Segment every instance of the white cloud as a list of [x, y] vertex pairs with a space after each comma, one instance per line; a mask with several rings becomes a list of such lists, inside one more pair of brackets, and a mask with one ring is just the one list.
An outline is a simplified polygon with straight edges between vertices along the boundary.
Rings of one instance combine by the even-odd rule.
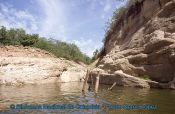
[[[43, 16], [41, 28], [40, 33], [41, 34], [44, 36], [56, 38], [58, 40], [60, 40], [65, 41], [70, 43], [74, 43], [79, 47], [81, 51], [91, 57], [92, 57], [93, 53], [95, 49], [99, 49], [102, 45], [101, 41], [97, 42], [99, 43], [93, 41], [92, 39], [86, 38], [77, 38], [81, 40], [73, 39], [71, 39], [75, 36], [69, 36], [67, 32], [75, 32], [80, 28], [83, 26], [85, 26], [89, 23], [92, 22], [92, 17], [91, 19], [83, 20], [79, 22], [72, 27], [71, 23], [72, 23], [70, 19], [67, 23], [67, 17], [72, 16], [74, 15], [72, 14], [70, 14], [69, 10], [71, 10], [67, 5], [60, 0], [38, 0], [38, 5], [39, 3], [40, 7], [44, 14]], [[95, 2], [97, 2], [97, 0], [89, 0], [89, 2], [93, 2], [90, 7], [93, 8], [89, 10], [92, 10], [95, 6]], [[76, 2], [72, 2], [74, 3], [73, 7], [74, 6]], [[73, 6], [71, 5], [70, 5], [71, 7]], [[70, 37], [72, 38], [67, 38]], [[81, 34], [80, 32], [79, 34]]]
[[38, 28], [37, 22], [34, 16], [32, 15], [27, 11], [16, 10], [14, 7], [9, 4], [4, 4], [0, 3], [0, 25], [3, 26], [7, 27], [8, 28], [21, 28], [25, 29], [28, 33], [35, 32], [36, 32], [36, 31]]
[[64, 40], [65, 40], [66, 32], [65, 26], [66, 22], [65, 13], [66, 15], [66, 10], [64, 8], [64, 4], [62, 4], [61, 0], [38, 0], [38, 4], [40, 5], [41, 10], [42, 10], [44, 15], [43, 16], [43, 20], [40, 22], [42, 23], [40, 32], [43, 36], [54, 37], [54, 38], [57, 37], [57, 39]]

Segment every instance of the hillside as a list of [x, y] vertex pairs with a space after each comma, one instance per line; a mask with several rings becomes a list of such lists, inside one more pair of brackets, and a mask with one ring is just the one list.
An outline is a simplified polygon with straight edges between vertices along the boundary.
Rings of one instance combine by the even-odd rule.
[[13, 85], [32, 84], [53, 83], [58, 82], [66, 82], [79, 81], [85, 76], [86, 72], [86, 67], [76, 63], [72, 61], [61, 58], [58, 58], [46, 51], [39, 49], [30, 47], [14, 46], [3, 46], [1, 47], [0, 48], [0, 84], [11, 85]]
[[[13, 28], [7, 29], [6, 27], [2, 26], [0, 26], [0, 46], [11, 46], [9, 45], [16, 46], [22, 46], [26, 47], [26, 46], [38, 48], [46, 51], [52, 54], [57, 57], [60, 57], [68, 59], [66, 60], [80, 61], [86, 64], [88, 64], [91, 62], [91, 58], [86, 55], [87, 54], [82, 53], [78, 46], [73, 43], [69, 43], [54, 39], [50, 38], [42, 37], [38, 35], [40, 34], [31, 34], [33, 33], [28, 34], [24, 29], [20, 28]], [[13, 50], [11, 51], [15, 51], [17, 50]]]
[[[103, 49], [104, 56], [101, 55], [101, 58], [96, 66], [101, 69], [108, 74], [113, 75], [117, 73], [118, 75], [120, 69], [124, 74], [139, 78], [146, 78], [153, 81], [151, 84], [154, 83], [151, 87], [155, 86], [161, 88], [174, 88], [175, 86], [175, 26], [175, 0], [138, 0], [132, 4], [127, 6], [124, 11], [120, 15], [120, 17], [112, 17], [117, 20], [111, 24], [110, 28], [106, 34], [104, 42], [104, 51]], [[134, 86], [131, 84], [132, 78], [129, 83], [127, 79], [123, 78], [120, 77], [120, 82], [118, 82], [118, 85], [127, 86]], [[114, 83], [109, 81], [111, 77], [108, 78], [102, 79], [101, 80], [102, 83], [110, 84]], [[117, 82], [119, 79], [116, 79]]]

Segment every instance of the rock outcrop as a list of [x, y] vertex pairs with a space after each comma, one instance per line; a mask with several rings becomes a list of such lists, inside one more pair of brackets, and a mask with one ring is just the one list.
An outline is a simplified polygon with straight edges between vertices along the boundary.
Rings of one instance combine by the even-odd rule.
[[[151, 80], [155, 81], [161, 85], [168, 85], [161, 88], [169, 88], [169, 85], [174, 86], [175, 84], [173, 80], [175, 79], [175, 0], [139, 0], [134, 4], [129, 7], [120, 19], [106, 36], [104, 46], [105, 56], [101, 57], [100, 61], [98, 62], [97, 66], [110, 74], [114, 74], [116, 70], [121, 70], [125, 73], [132, 76], [139, 77], [148, 76]], [[156, 83], [152, 84], [153, 85]]]
[[[116, 82], [117, 87], [118, 86], [133, 87], [148, 88], [150, 88], [150, 86], [146, 80], [135, 77], [124, 73], [120, 70], [121, 71], [116, 71], [114, 74], [104, 73], [101, 72], [100, 75], [100, 83], [102, 84], [106, 84], [111, 85]], [[91, 75], [88, 81], [89, 82], [93, 81], [94, 83], [96, 79], [95, 77], [98, 73], [93, 71], [89, 74]]]
[[86, 67], [83, 66], [72, 61], [69, 61], [62, 58], [57, 58], [55, 57], [51, 54], [45, 51], [39, 49], [28, 47], [21, 47], [7, 46], [5, 47], [1, 47], [0, 50], [0, 84], [13, 85], [19, 85], [28, 83], [35, 84], [48, 83], [63, 82], [80, 81], [85, 75], [86, 71]]
[[175, 89], [174, 80], [168, 83], [161, 83], [147, 79], [143, 79], [138, 77], [132, 76], [125, 73], [124, 74], [122, 70], [118, 70], [116, 71], [112, 74], [106, 72], [101, 69], [96, 70], [96, 67], [94, 71], [93, 69], [90, 74], [90, 79], [89, 77], [88, 82], [92, 84], [92, 83], [96, 81], [96, 77], [99, 73], [100, 79], [100, 83], [103, 84], [111, 85], [115, 83], [116, 83], [117, 86], [131, 87], [146, 88], [152, 88], [169, 89]]

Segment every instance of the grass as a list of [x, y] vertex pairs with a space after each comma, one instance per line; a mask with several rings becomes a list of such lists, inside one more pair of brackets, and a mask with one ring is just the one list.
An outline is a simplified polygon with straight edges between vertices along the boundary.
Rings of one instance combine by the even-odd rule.
[[143, 75], [138, 77], [146, 80], [151, 80], [149, 76], [147, 75]]

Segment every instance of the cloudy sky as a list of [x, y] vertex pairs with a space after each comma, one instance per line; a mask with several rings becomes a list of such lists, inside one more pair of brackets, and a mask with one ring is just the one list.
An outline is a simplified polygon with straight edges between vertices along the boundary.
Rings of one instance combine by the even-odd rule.
[[111, 17], [114, 10], [119, 7], [125, 4], [124, 0], [0, 0], [0, 26], [4, 26], [8, 28], [21, 28], [25, 29], [29, 33], [38, 33], [41, 37], [53, 38], [59, 40], [77, 44], [81, 51], [89, 56], [92, 56], [94, 50], [99, 49], [102, 45], [102, 40], [104, 37], [106, 23]]

